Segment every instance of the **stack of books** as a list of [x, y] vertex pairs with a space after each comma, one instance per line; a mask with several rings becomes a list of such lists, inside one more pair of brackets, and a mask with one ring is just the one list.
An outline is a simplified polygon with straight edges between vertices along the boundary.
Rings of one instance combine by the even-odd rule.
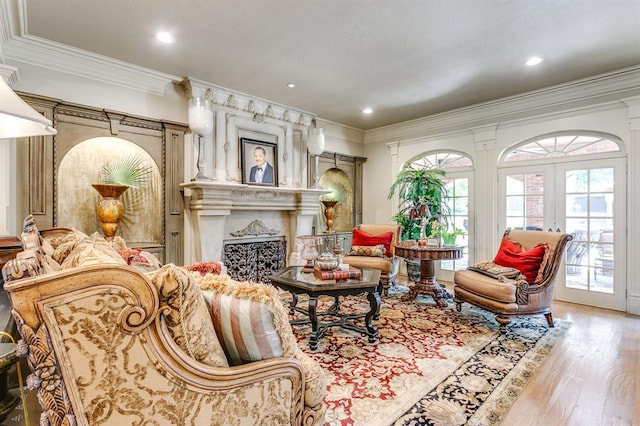
[[342, 270], [338, 269], [334, 270], [322, 270], [317, 267], [314, 267], [314, 276], [319, 279], [326, 280], [338, 280], [357, 279], [361, 279], [361, 271], [355, 267], [349, 266], [349, 270]]

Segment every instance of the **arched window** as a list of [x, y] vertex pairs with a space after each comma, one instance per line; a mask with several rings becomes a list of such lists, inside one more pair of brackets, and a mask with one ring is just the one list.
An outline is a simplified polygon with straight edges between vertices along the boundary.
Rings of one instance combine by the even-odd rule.
[[620, 152], [620, 141], [611, 135], [595, 132], [563, 132], [539, 136], [532, 140], [527, 140], [513, 147], [503, 155], [503, 163], [522, 161], [552, 159], [560, 157], [565, 157], [582, 156], [594, 154], [600, 154], [608, 152]]
[[473, 161], [463, 153], [448, 151], [443, 151], [441, 152], [436, 152], [413, 160], [408, 163], [418, 168], [423, 167], [430, 169], [457, 170], [464, 168], [473, 168]]

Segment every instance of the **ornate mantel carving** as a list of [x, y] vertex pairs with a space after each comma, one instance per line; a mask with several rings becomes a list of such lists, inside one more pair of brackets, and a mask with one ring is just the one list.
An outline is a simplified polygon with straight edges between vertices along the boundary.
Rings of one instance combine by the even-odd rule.
[[235, 237], [253, 236], [272, 235], [277, 235], [281, 233], [280, 230], [267, 227], [262, 221], [258, 220], [254, 220], [248, 225], [243, 229], [231, 233], [231, 235]]

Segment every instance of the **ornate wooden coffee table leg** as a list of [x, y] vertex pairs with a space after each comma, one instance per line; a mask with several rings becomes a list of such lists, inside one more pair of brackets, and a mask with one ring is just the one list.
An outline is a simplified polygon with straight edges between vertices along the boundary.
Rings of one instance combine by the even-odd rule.
[[295, 308], [297, 305], [299, 298], [298, 294], [296, 293], [291, 293], [292, 297], [292, 301], [290, 304], [289, 314], [292, 315], [295, 313]]
[[420, 259], [421, 269], [421, 277], [419, 282], [416, 282], [411, 290], [400, 299], [403, 301], [410, 301], [415, 299], [420, 294], [431, 296], [434, 300], [437, 307], [447, 307], [447, 301], [450, 297], [445, 288], [438, 283], [437, 283], [435, 275], [434, 261], [429, 259]]
[[376, 341], [378, 332], [377, 328], [372, 324], [372, 319], [377, 316], [378, 316], [381, 304], [381, 300], [378, 292], [372, 292], [367, 294], [367, 298], [370, 304], [370, 308], [369, 312], [365, 316], [365, 323], [368, 334], [368, 342], [373, 343]]
[[309, 319], [312, 327], [312, 331], [309, 338], [309, 344], [311, 350], [316, 350], [318, 346], [318, 342], [320, 338], [318, 317], [316, 312], [318, 299], [317, 297], [310, 296], [309, 298], [308, 311]]

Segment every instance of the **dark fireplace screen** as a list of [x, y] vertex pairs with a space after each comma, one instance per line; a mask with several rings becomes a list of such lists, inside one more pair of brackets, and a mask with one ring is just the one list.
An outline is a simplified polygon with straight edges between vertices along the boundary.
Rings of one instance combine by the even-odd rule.
[[223, 262], [227, 268], [228, 275], [237, 280], [242, 281], [248, 281], [264, 283], [270, 283], [268, 277], [286, 266], [286, 241], [283, 239], [274, 239], [272, 240], [267, 240], [243, 242], [226, 242], [223, 251]]

